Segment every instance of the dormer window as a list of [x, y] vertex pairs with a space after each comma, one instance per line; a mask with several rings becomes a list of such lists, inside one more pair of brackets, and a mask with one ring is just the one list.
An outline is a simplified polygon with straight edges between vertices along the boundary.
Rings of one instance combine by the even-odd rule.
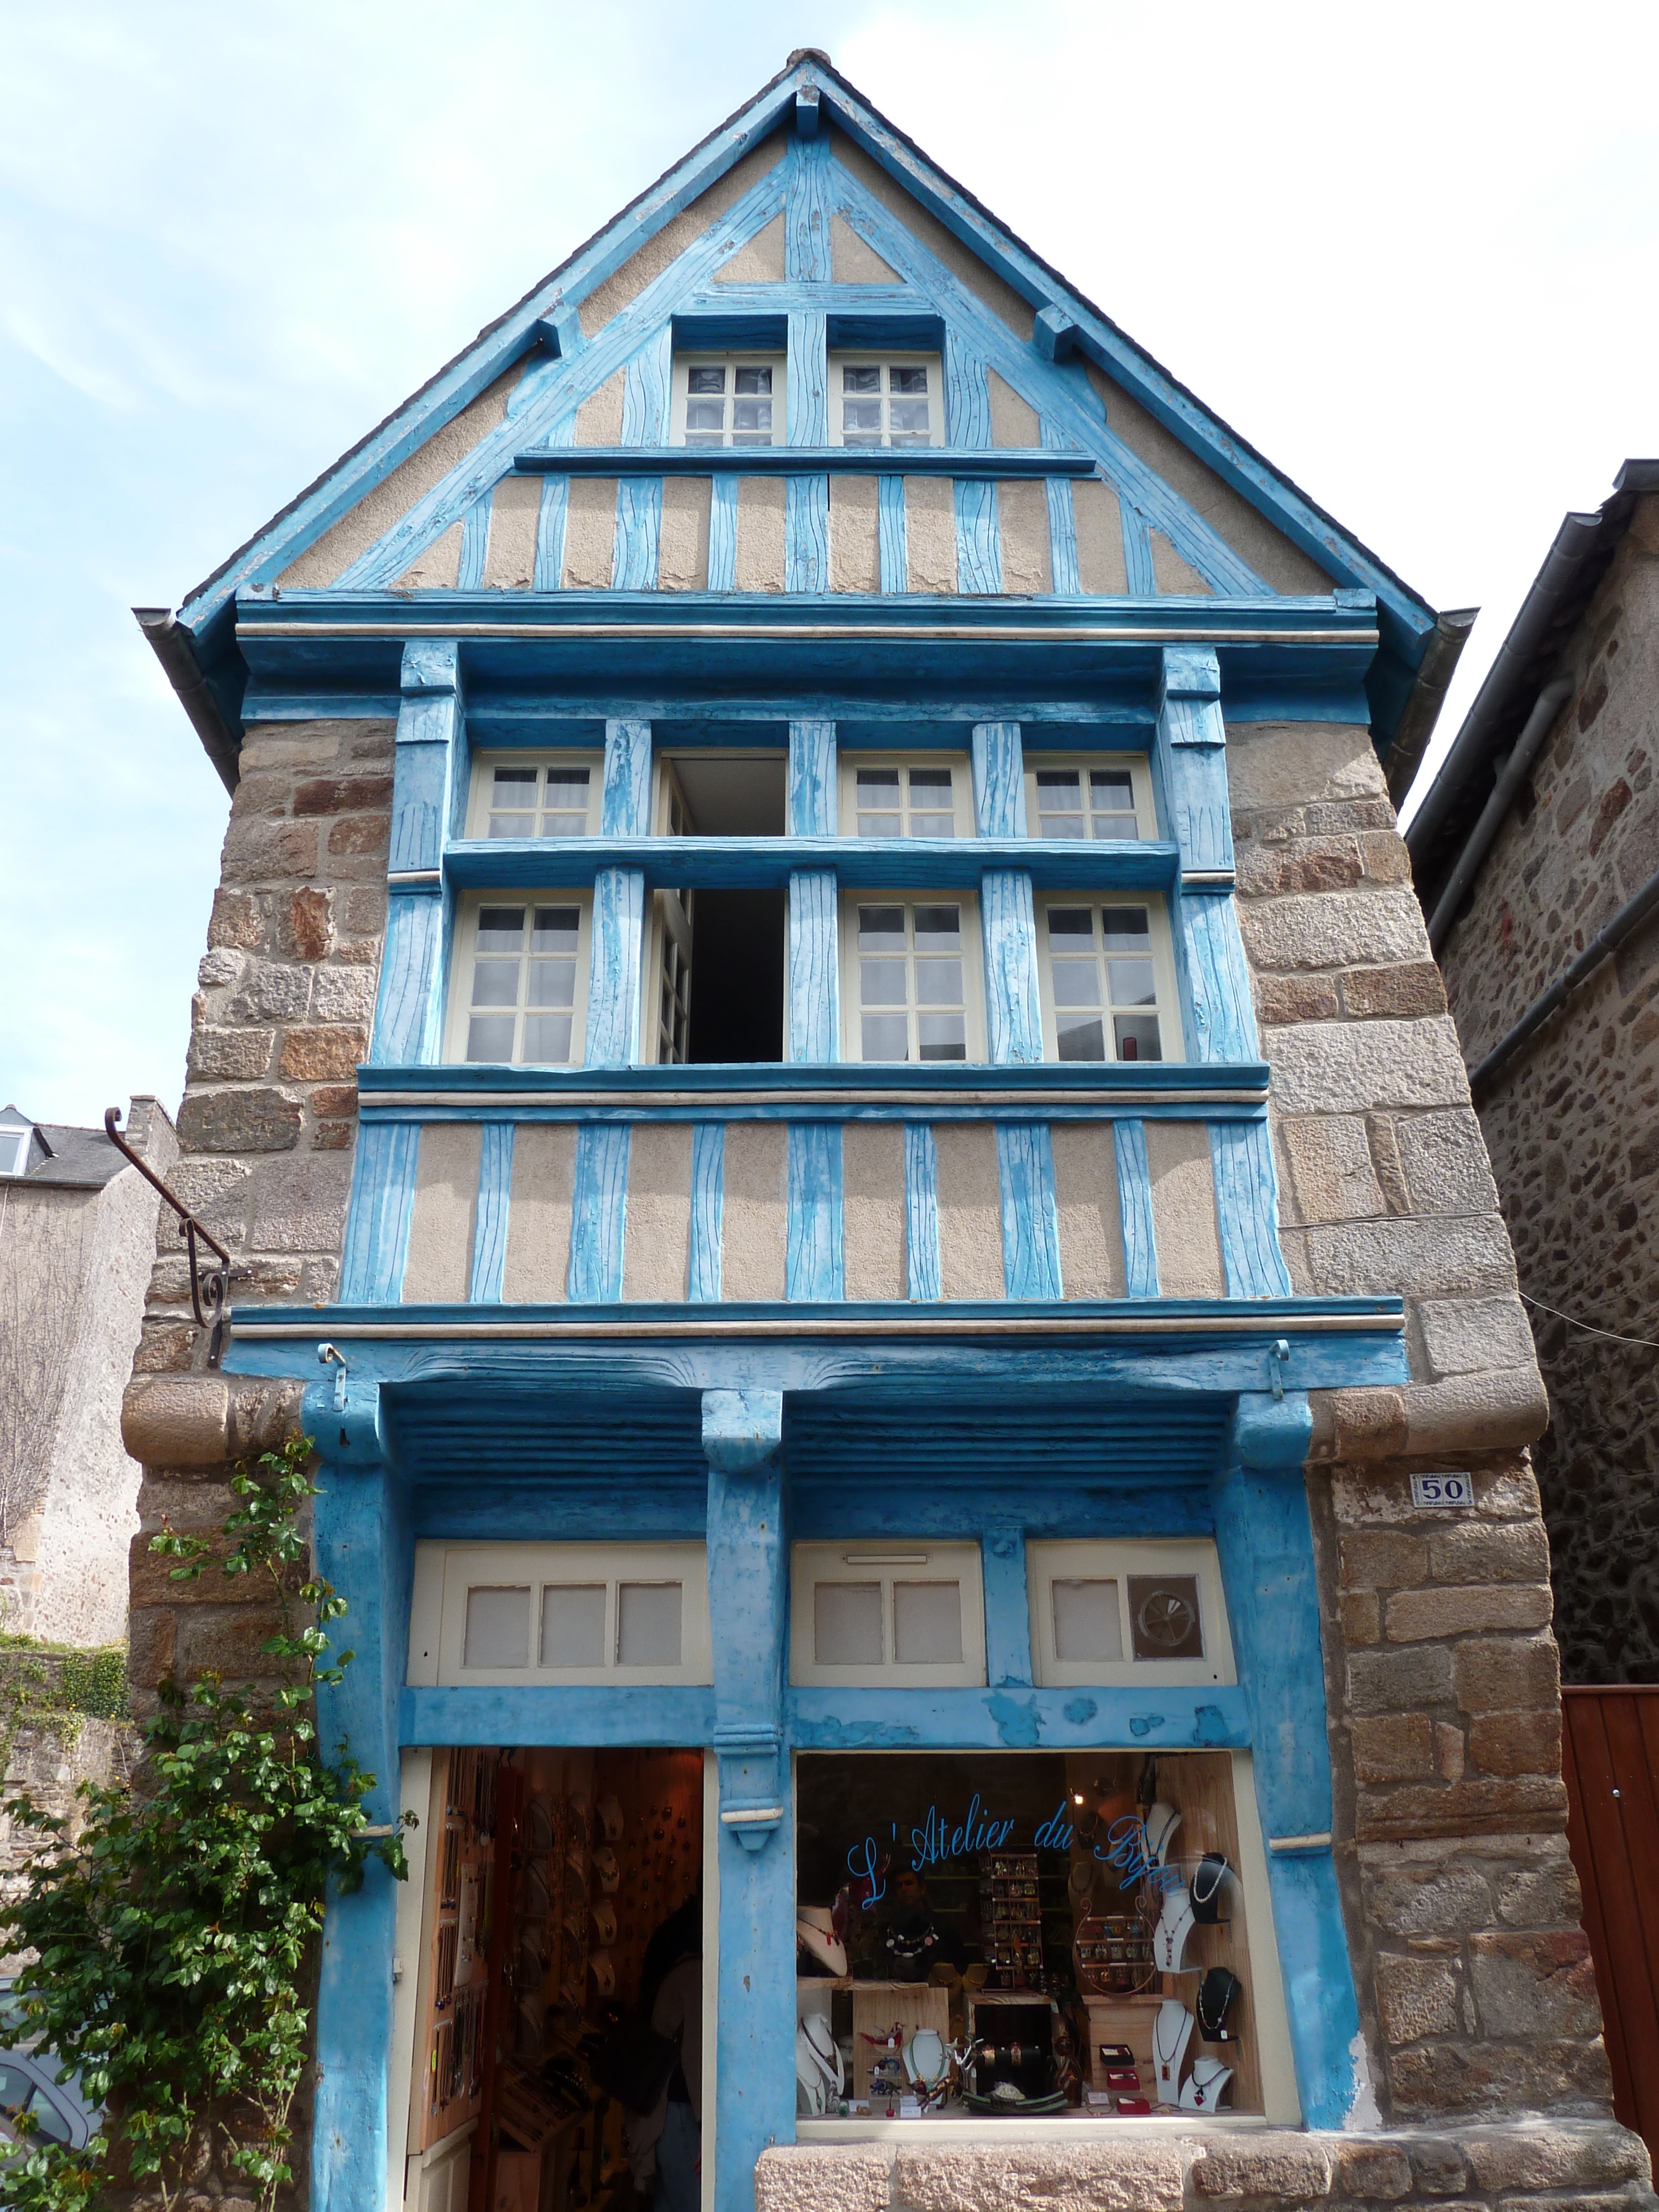
[[925, 447], [943, 444], [944, 416], [941, 365], [938, 356], [913, 355], [878, 357], [850, 354], [832, 355], [830, 362], [831, 441], [846, 447], [905, 448]]
[[719, 447], [768, 447], [785, 441], [785, 367], [782, 356], [732, 355], [728, 356], [683, 356], [675, 360], [675, 440], [683, 446]]
[[0, 1177], [20, 1177], [27, 1174], [29, 1166], [34, 1127], [22, 1119], [12, 1108], [0, 1116]]

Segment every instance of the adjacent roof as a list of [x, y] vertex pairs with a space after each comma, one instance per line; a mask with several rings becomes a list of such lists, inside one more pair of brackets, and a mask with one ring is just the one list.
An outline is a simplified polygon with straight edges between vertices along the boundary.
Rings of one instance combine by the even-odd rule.
[[29, 1165], [22, 1177], [5, 1177], [0, 1187], [19, 1181], [97, 1188], [112, 1181], [127, 1164], [101, 1127], [94, 1129], [34, 1122], [9, 1103], [0, 1114], [0, 1128], [31, 1127], [33, 1133]]
[[1632, 459], [1622, 464], [1611, 497], [1595, 513], [1568, 513], [1500, 650], [1406, 835], [1417, 890], [1425, 912], [1432, 912], [1492, 793], [1495, 782], [1541, 690], [1565, 671], [1563, 658], [1595, 592], [1620, 548], [1640, 495], [1659, 490], [1659, 459]]

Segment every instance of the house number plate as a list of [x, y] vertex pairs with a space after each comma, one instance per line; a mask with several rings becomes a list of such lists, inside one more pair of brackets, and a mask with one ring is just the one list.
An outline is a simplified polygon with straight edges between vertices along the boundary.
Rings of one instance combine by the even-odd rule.
[[1475, 1503], [1472, 1476], [1463, 1472], [1413, 1474], [1410, 1479], [1413, 1506], [1420, 1508], [1469, 1508]]

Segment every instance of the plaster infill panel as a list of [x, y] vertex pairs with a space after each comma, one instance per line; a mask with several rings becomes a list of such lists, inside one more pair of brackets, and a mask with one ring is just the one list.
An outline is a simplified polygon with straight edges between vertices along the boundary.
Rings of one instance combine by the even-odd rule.
[[[842, 131], [830, 133], [832, 158], [842, 165], [943, 265], [1024, 342], [1030, 341], [1035, 319], [1033, 308], [985, 263]], [[838, 267], [835, 269], [836, 281], [846, 281]]]
[[831, 219], [831, 253], [833, 283], [892, 285], [899, 281], [894, 270], [836, 213]]
[[1073, 480], [1068, 487], [1072, 499], [1080, 589], [1085, 594], [1113, 596], [1127, 593], [1127, 580], [1119, 498], [1111, 486], [1098, 478]]
[[726, 1125], [721, 1248], [721, 1297], [732, 1301], [782, 1301], [786, 1290], [787, 1236], [787, 1128], [783, 1123], [744, 1122]]
[[432, 1122], [421, 1128], [402, 1300], [404, 1304], [461, 1304], [469, 1299], [483, 1133], [478, 1124]]
[[997, 501], [1003, 592], [1013, 595], [1050, 594], [1054, 589], [1047, 487], [1042, 482], [1012, 480], [999, 484]]
[[580, 303], [579, 316], [583, 337], [591, 338], [628, 306], [773, 168], [784, 155], [787, 136], [779, 131], [737, 163], [664, 227]]
[[506, 1303], [562, 1303], [566, 1299], [570, 1255], [576, 1131], [572, 1124], [526, 1124], [518, 1128], [514, 1140], [502, 1293]]
[[1207, 1127], [1201, 1123], [1149, 1120], [1144, 1124], [1160, 1295], [1168, 1297], [1215, 1297], [1227, 1295], [1215, 1200], [1213, 1166]]
[[592, 478], [576, 477], [569, 481], [565, 541], [563, 584], [567, 589], [611, 590], [614, 568], [618, 480], [614, 477]]
[[686, 1297], [690, 1249], [692, 1129], [690, 1124], [638, 1123], [630, 1131], [623, 1258], [623, 1296], [624, 1300], [680, 1301]]
[[734, 574], [735, 589], [745, 592], [781, 592], [785, 586], [785, 544], [786, 483], [783, 478], [744, 477], [738, 479]]
[[993, 368], [987, 371], [987, 386], [991, 422], [991, 443], [996, 448], [1036, 448], [1042, 444], [1037, 411]]
[[746, 284], [782, 283], [786, 277], [784, 216], [780, 213], [753, 235], [716, 271], [715, 283]]
[[941, 1297], [946, 1299], [999, 1299], [1004, 1297], [1002, 1202], [995, 1132], [993, 1124], [975, 1122], [934, 1125]]
[[485, 588], [516, 591], [533, 589], [537, 544], [544, 482], [539, 477], [506, 477], [496, 486], [492, 502], [483, 578]]
[[576, 411], [574, 441], [578, 447], [615, 447], [622, 445], [626, 371], [620, 369], [581, 402]]
[[1091, 1299], [1121, 1298], [1127, 1292], [1115, 1133], [1110, 1122], [1056, 1122], [1051, 1129], [1061, 1278], [1066, 1297]]
[[842, 1135], [842, 1240], [845, 1297], [854, 1301], [902, 1299], [907, 1294], [905, 1239], [906, 1210], [903, 1127], [897, 1124], [849, 1122]]
[[657, 586], [663, 591], [702, 591], [707, 586], [712, 483], [708, 477], [667, 477], [663, 481]]
[[954, 593], [957, 589], [957, 530], [955, 483], [949, 478], [908, 477], [904, 479], [908, 585], [912, 592]]
[[831, 591], [874, 593], [880, 591], [878, 482], [874, 477], [830, 476], [830, 580]]
[[394, 588], [399, 590], [455, 590], [458, 582], [463, 540], [463, 525], [457, 521], [421, 552], [396, 579]]
[[1159, 594], [1212, 595], [1211, 586], [1181, 556], [1165, 533], [1154, 528], [1149, 533], [1155, 584]]

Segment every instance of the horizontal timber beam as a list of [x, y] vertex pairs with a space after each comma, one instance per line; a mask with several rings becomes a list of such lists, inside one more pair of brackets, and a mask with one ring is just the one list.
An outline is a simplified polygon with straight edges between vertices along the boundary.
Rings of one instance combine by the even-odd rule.
[[1151, 841], [1091, 841], [684, 837], [643, 839], [465, 840], [449, 844], [444, 858], [447, 878], [458, 887], [535, 890], [586, 886], [601, 869], [617, 867], [642, 871], [648, 888], [787, 888], [793, 873], [804, 869], [835, 870], [846, 890], [952, 889], [967, 896], [976, 894], [982, 871], [1017, 867], [1029, 873], [1037, 889], [1162, 891], [1172, 886], [1178, 862], [1178, 848]]
[[767, 447], [535, 448], [514, 455], [515, 471], [589, 477], [830, 474], [925, 476], [981, 480], [1090, 477], [1098, 472], [1094, 456], [1081, 452], [1057, 449], [995, 448], [966, 451], [939, 447], [873, 448], [775, 446]]

